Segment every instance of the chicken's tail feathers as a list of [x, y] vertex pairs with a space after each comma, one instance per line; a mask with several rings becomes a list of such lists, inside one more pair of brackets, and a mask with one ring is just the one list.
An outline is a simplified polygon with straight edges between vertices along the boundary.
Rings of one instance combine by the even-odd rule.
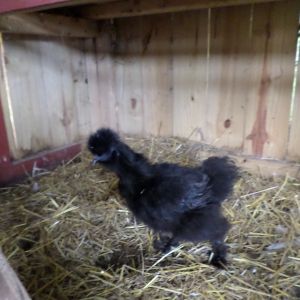
[[217, 202], [221, 202], [225, 200], [232, 191], [235, 182], [239, 176], [239, 171], [233, 160], [228, 157], [210, 157], [203, 162], [202, 167], [204, 171], [210, 178], [209, 183], [211, 187], [213, 195], [216, 199]]

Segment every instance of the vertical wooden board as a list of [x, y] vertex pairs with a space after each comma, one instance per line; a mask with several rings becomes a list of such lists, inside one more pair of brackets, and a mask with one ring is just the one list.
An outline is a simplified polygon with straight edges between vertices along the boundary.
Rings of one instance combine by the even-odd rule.
[[50, 129], [52, 140], [52, 148], [68, 144], [74, 141], [77, 136], [77, 129], [76, 108], [73, 96], [75, 91], [71, 76], [71, 65], [68, 50], [67, 41], [62, 41], [51, 39], [46, 39], [41, 42], [41, 50], [43, 54], [42, 61], [42, 71], [41, 75], [45, 83], [45, 96], [47, 99], [48, 107], [47, 112], [51, 121], [50, 125]]
[[253, 14], [253, 27], [251, 36], [253, 63], [249, 71], [249, 82], [252, 83], [247, 92], [249, 100], [247, 106], [246, 125], [244, 145], [245, 143], [244, 153], [259, 156], [271, 158], [282, 159], [285, 157], [287, 150], [289, 115], [294, 61], [296, 45], [296, 33], [298, 24], [299, 8], [299, 2], [295, 0], [289, 0], [276, 3], [254, 5]]
[[171, 15], [162, 15], [156, 16], [146, 17], [142, 19], [142, 59], [142, 78], [144, 110], [144, 120], [143, 118], [145, 133], [147, 134], [160, 135], [172, 135], [173, 131], [173, 103], [172, 92], [173, 88], [172, 83], [172, 65], [171, 48], [172, 38]]
[[208, 41], [207, 37], [208, 31], [208, 10], [202, 10], [195, 12], [190, 12], [174, 14], [173, 23], [173, 44], [172, 48], [173, 58], [173, 90], [174, 98], [173, 121], [174, 135], [177, 136], [187, 137], [209, 143], [211, 140], [207, 131], [207, 127], [205, 123], [206, 117], [208, 84], [207, 77], [207, 51]]
[[[271, 100], [268, 111], [270, 112], [269, 116], [267, 119], [267, 126], [270, 137], [270, 143], [267, 143], [264, 156], [282, 159], [286, 157], [287, 152], [289, 129], [290, 108], [295, 64], [295, 59], [297, 40], [297, 33], [299, 25], [300, 1], [290, 0], [286, 4], [282, 2], [278, 3], [275, 7], [274, 19], [275, 29], [278, 33], [273, 41], [271, 48], [274, 53], [272, 56], [272, 69], [273, 79], [276, 83], [271, 91], [270, 96]], [[281, 25], [278, 20], [278, 16], [282, 17], [284, 15]]]
[[46, 85], [50, 116], [54, 123], [51, 127], [53, 142], [52, 146], [56, 147], [68, 144], [78, 140], [87, 135], [90, 131], [90, 107], [88, 95], [84, 53], [82, 41], [77, 38], [72, 40], [51, 40], [43, 42], [44, 57], [43, 58], [43, 74]]
[[218, 147], [224, 147], [239, 150], [243, 148], [244, 125], [246, 97], [244, 92], [247, 87], [248, 79], [245, 72], [249, 66], [250, 62], [248, 54], [249, 50], [249, 27], [251, 11], [251, 6], [242, 6], [212, 9], [211, 13], [209, 61], [209, 68], [208, 72], [209, 83], [206, 106], [206, 128], [210, 143]]
[[111, 36], [114, 28], [106, 24], [101, 33], [100, 37], [95, 40], [88, 41], [88, 48], [86, 62], [87, 67], [89, 94], [91, 105], [91, 115], [92, 129], [95, 130], [103, 126], [117, 129], [116, 91], [117, 85], [114, 78], [116, 67], [113, 58]]
[[292, 114], [292, 120], [290, 129], [290, 133], [288, 147], [288, 158], [289, 160], [293, 160], [300, 161], [300, 117], [299, 119], [300, 113], [300, 64], [298, 61], [298, 69], [297, 76], [296, 91], [294, 104]]
[[91, 128], [92, 132], [102, 126], [102, 119], [100, 103], [100, 97], [104, 97], [100, 92], [99, 86], [102, 81], [98, 81], [98, 75], [97, 54], [96, 39], [88, 39], [84, 42], [85, 44], [85, 59], [86, 67], [85, 65], [86, 70], [88, 85], [88, 95], [91, 107], [90, 112]]
[[16, 39], [13, 37], [5, 41], [5, 49], [8, 84], [11, 98], [11, 104], [14, 117], [14, 124], [16, 132], [15, 146], [11, 149], [15, 149], [13, 155], [16, 159], [50, 147], [52, 143], [49, 133], [49, 124], [45, 91], [45, 85], [41, 73], [41, 60], [42, 58], [39, 39], [22, 38]]
[[115, 58], [114, 56], [116, 69], [114, 71], [115, 80], [116, 98], [117, 112], [119, 128], [121, 131], [132, 134], [137, 134], [141, 135], [144, 131], [144, 108], [143, 98], [142, 75], [142, 68], [141, 55], [142, 51], [141, 32], [141, 22], [142, 18], [135, 18], [131, 19], [118, 20], [118, 31], [120, 35], [119, 44], [118, 54]]
[[81, 139], [85, 137], [90, 133], [91, 129], [91, 120], [90, 116], [91, 110], [91, 105], [88, 93], [88, 81], [86, 69], [86, 65], [84, 48], [84, 44], [83, 40], [77, 39], [73, 39], [68, 41], [67, 47], [68, 57], [70, 61], [70, 67], [68, 76], [66, 79], [66, 84], [70, 84], [71, 88], [65, 96], [66, 97], [71, 97], [70, 101], [73, 101], [75, 105], [77, 125], [77, 135], [75, 138], [76, 140]]
[[[245, 94], [247, 98], [246, 107], [245, 127], [244, 146], [243, 152], [250, 155], [261, 156], [263, 152], [264, 145], [266, 141], [266, 121], [267, 101], [267, 97], [260, 97], [259, 92], [260, 83], [268, 82], [266, 80], [262, 81], [261, 75], [263, 66], [267, 56], [267, 52], [266, 45], [268, 44], [267, 25], [270, 21], [271, 8], [268, 4], [259, 6], [252, 5], [251, 23], [249, 30], [249, 37], [251, 45], [249, 52], [251, 63], [246, 72], [248, 79], [248, 85], [245, 89]], [[267, 85], [262, 85], [263, 87]]]
[[117, 88], [120, 83], [122, 86], [123, 79], [118, 75], [122, 75], [123, 65], [122, 60], [115, 54], [118, 50], [118, 37], [117, 28], [114, 24], [108, 28], [108, 32], [103, 33], [101, 38], [97, 39], [97, 47], [98, 53], [97, 61], [98, 79], [100, 92], [101, 96], [102, 115], [102, 123], [107, 124], [114, 129], [119, 130], [118, 111], [118, 99], [120, 90]]
[[3, 34], [0, 34], [0, 59], [1, 61], [0, 72], [0, 121], [1, 119], [0, 130], [1, 150], [2, 160], [8, 159], [7, 155], [11, 153], [12, 154], [16, 155], [16, 151], [17, 151], [15, 135], [14, 121], [14, 117], [11, 106], [10, 99], [10, 95], [7, 74], [6, 59], [4, 45]]

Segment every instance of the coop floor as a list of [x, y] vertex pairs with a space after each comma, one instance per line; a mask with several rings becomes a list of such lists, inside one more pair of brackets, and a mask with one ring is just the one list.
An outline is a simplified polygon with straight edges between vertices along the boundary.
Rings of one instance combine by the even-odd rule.
[[[85, 150], [77, 158], [52, 172], [41, 170], [35, 170], [35, 176], [28, 179], [26, 184], [5, 188], [0, 191], [0, 244], [7, 258], [17, 272], [33, 299], [187, 299], [290, 299], [300, 297], [300, 183], [290, 178], [268, 179], [243, 173], [241, 179], [237, 182], [233, 196], [224, 203], [224, 211], [233, 225], [226, 239], [229, 249], [229, 264], [227, 270], [219, 270], [206, 264], [208, 244], [183, 244], [167, 256], [155, 252], [152, 246], [153, 235], [143, 224], [137, 223], [124, 205], [117, 191], [117, 179], [99, 166], [92, 167], [90, 163], [91, 158]], [[128, 139], [129, 144], [135, 149], [144, 153], [153, 161], [166, 161], [179, 163], [185, 165], [195, 165], [205, 158], [201, 153], [203, 146], [172, 138], [160, 139]]]

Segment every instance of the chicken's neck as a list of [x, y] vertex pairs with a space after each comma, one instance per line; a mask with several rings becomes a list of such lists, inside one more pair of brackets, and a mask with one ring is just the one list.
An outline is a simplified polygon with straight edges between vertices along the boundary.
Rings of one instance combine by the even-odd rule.
[[148, 163], [145, 162], [141, 163], [142, 162], [136, 163], [129, 162], [125, 159], [120, 159], [119, 163], [116, 169], [116, 173], [118, 176], [122, 181], [127, 180], [135, 180], [140, 181], [150, 176], [150, 173]]
[[125, 182], [130, 181], [140, 182], [145, 180], [151, 176], [152, 171], [151, 164], [140, 154], [135, 152], [126, 145], [121, 149], [118, 161], [115, 167], [115, 171], [121, 181]]

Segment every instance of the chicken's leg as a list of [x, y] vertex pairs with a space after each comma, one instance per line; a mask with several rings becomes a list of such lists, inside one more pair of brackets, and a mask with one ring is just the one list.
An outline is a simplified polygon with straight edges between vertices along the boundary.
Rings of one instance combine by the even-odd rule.
[[169, 252], [172, 246], [176, 246], [178, 245], [178, 241], [176, 240], [172, 234], [168, 233], [160, 233], [155, 239], [153, 243], [153, 245], [154, 249], [155, 249], [164, 253], [165, 253]]
[[211, 241], [212, 247], [212, 251], [209, 252], [210, 259], [210, 263], [215, 266], [215, 267], [224, 269], [227, 263], [226, 257], [227, 251], [227, 247], [224, 242], [223, 242], [219, 240], [217, 241]]

